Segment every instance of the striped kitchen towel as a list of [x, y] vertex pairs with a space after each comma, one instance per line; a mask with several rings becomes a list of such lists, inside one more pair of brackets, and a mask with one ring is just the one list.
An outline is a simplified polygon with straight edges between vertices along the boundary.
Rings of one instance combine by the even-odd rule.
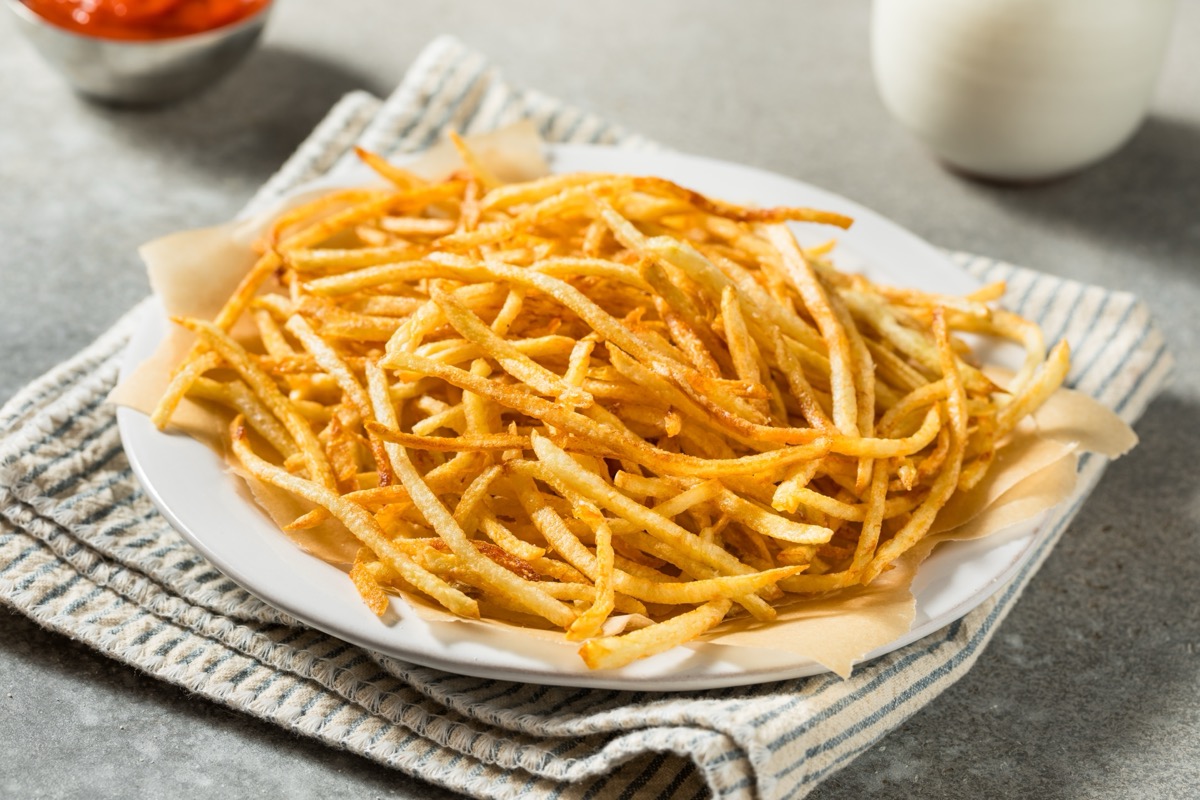
[[[304, 626], [262, 603], [219, 573], [167, 524], [135, 481], [121, 448], [113, 408], [104, 403], [135, 320], [135, 311], [82, 353], [28, 387], [0, 410], [0, 596], [7, 605], [106, 654], [213, 700], [460, 792], [479, 797], [801, 797], [943, 691], [968, 670], [1100, 476], [1106, 462], [1097, 456], [1083, 459], [1078, 493], [1054, 513], [1051, 537], [1012, 583], [972, 613], [928, 638], [858, 667], [848, 681], [829, 675], [734, 689], [676, 694], [569, 689], [463, 677], [383, 657]], [[298, 183], [334, 169], [355, 142], [388, 154], [415, 151], [432, 143], [448, 128], [479, 132], [522, 118], [532, 118], [548, 140], [649, 147], [653, 144], [592, 114], [505, 84], [484, 58], [450, 39], [439, 39], [423, 53], [396, 92], [383, 102], [361, 93], [345, 97], [252, 203], [253, 209]], [[1070, 383], [1134, 421], [1161, 386], [1172, 361], [1144, 306], [1132, 297], [972, 256], [956, 255], [960, 265], [985, 280], [1007, 280], [1011, 307], [1042, 322], [1051, 340], [1067, 338], [1076, 355]]]

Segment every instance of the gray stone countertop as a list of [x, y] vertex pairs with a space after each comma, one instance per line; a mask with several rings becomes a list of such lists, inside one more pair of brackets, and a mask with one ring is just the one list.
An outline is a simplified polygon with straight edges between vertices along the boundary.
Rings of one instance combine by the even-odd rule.
[[[134, 249], [150, 237], [229, 218], [342, 94], [357, 88], [385, 95], [426, 41], [447, 31], [489, 54], [511, 80], [571, 100], [686, 152], [737, 161], [792, 175], [856, 199], [941, 246], [978, 252], [1082, 281], [1135, 292], [1149, 303], [1179, 361], [1175, 381], [1138, 423], [1141, 446], [1114, 465], [970, 674], [818, 790], [813, 797], [953, 798], [1025, 795], [1052, 798], [1195, 797], [1200, 781], [1200, 341], [1200, 1], [1182, 0], [1162, 81], [1145, 126], [1117, 156], [1073, 178], [1033, 188], [1000, 188], [969, 182], [945, 171], [888, 117], [875, 95], [868, 57], [868, 3], [664, 1], [569, 4], [537, 0], [403, 4], [372, 0], [347, 4], [286, 0], [276, 9], [263, 46], [233, 77], [196, 99], [162, 110], [131, 112], [100, 108], [75, 98], [6, 21], [0, 29], [0, 400], [88, 343], [149, 291]], [[0, 797], [146, 796], [427, 797], [445, 794], [418, 781], [193, 697], [0, 609]]]

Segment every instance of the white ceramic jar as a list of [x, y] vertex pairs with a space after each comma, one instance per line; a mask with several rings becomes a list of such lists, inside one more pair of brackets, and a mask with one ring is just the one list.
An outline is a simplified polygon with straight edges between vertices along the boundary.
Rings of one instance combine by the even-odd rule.
[[875, 0], [872, 27], [873, 68], [882, 99], [895, 118], [953, 167], [977, 176], [1010, 181], [1044, 180], [1076, 171], [1113, 153], [1134, 133], [1148, 109], [1165, 51], [1174, 9], [1174, 0]]

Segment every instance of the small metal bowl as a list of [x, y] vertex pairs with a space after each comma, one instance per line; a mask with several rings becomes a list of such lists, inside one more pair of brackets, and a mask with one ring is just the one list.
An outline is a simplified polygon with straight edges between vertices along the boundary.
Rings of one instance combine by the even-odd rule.
[[82, 35], [57, 26], [43, 18], [19, 0], [5, 0], [17, 20], [17, 26], [47, 61], [58, 70], [75, 89], [86, 96], [107, 103], [121, 105], [156, 105], [179, 99], [212, 83], [232, 69], [253, 49], [264, 27], [273, 4], [269, 3], [249, 17], [226, 26], [196, 34], [146, 41], [109, 39]]

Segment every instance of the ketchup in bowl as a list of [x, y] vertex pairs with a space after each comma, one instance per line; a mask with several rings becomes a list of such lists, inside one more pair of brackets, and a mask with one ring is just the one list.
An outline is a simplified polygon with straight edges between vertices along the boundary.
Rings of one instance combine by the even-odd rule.
[[154, 40], [180, 37], [221, 28], [252, 16], [266, 6], [269, 0], [22, 0], [30, 9], [53, 24], [76, 33], [99, 38], [123, 40]]

